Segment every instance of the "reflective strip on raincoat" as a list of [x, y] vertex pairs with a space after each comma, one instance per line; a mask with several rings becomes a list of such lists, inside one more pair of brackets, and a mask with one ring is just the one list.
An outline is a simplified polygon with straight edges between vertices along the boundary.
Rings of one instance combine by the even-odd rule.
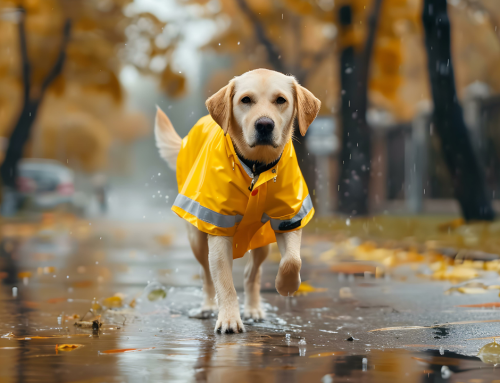
[[286, 144], [279, 162], [272, 168], [260, 174], [252, 190], [248, 190], [252, 180], [251, 170], [241, 162], [236, 154], [229, 133], [225, 136], [222, 130], [209, 115], [201, 118], [182, 141], [182, 146], [178, 157], [176, 170], [179, 193], [172, 208], [175, 213], [195, 226], [202, 231], [212, 235], [233, 236], [233, 258], [240, 258], [249, 250], [264, 246], [276, 241], [275, 232], [281, 233], [300, 229], [308, 223], [314, 214], [314, 208], [305, 182], [299, 168], [295, 152], [291, 141]]

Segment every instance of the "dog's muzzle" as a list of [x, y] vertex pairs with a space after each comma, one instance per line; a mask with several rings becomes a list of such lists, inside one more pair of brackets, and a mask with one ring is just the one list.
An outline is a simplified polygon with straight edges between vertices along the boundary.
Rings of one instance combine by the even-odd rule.
[[274, 121], [267, 117], [260, 117], [255, 123], [256, 136], [256, 140], [255, 145], [273, 145], [273, 139]]

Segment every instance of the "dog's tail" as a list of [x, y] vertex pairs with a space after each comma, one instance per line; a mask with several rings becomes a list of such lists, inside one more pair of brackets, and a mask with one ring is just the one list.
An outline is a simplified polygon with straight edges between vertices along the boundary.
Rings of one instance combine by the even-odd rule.
[[165, 113], [157, 106], [157, 111], [155, 123], [155, 133], [156, 145], [159, 150], [160, 155], [168, 164], [171, 169], [175, 171], [177, 158], [181, 148], [182, 140], [175, 130], [171, 122]]

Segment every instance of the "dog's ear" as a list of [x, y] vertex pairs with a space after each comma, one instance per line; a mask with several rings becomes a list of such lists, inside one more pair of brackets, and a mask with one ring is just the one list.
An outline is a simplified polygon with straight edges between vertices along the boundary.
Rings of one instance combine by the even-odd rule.
[[226, 134], [229, 128], [231, 122], [232, 110], [232, 101], [234, 94], [234, 80], [231, 80], [228, 85], [222, 88], [216, 93], [206, 100], [206, 106], [211, 116], [214, 120], [223, 130], [224, 134]]
[[296, 108], [296, 114], [301, 135], [304, 137], [310, 125], [316, 117], [320, 109], [321, 105], [321, 101], [314, 96], [309, 90], [299, 85], [297, 81], [294, 81], [293, 87], [294, 85]]

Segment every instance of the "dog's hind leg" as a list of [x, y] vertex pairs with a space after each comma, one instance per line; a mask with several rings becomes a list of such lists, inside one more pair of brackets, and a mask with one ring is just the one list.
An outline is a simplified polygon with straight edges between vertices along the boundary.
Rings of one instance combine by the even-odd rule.
[[261, 283], [262, 264], [268, 255], [269, 253], [269, 245], [252, 250], [251, 250], [249, 259], [244, 271], [244, 287], [245, 293], [244, 316], [246, 318], [251, 318], [257, 321], [265, 319], [265, 313], [262, 308], [260, 295]]
[[188, 236], [191, 248], [196, 258], [202, 267], [203, 292], [204, 298], [201, 308], [191, 310], [189, 316], [193, 318], [204, 319], [209, 318], [217, 310], [217, 306], [215, 298], [215, 291], [212, 278], [211, 277], [208, 258], [208, 241], [207, 234], [198, 230], [197, 228], [190, 224], [187, 224], [188, 228]]

